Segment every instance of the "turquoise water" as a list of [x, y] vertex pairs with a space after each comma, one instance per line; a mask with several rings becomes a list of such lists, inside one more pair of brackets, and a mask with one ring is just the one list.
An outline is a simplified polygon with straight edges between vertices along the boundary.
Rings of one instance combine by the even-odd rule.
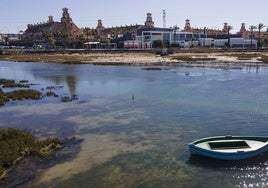
[[[45, 97], [38, 101], [11, 102], [0, 108], [0, 128], [13, 127], [26, 129], [35, 133], [37, 137], [50, 136], [58, 136], [64, 138], [75, 136], [82, 138], [81, 149], [76, 158], [63, 164], [39, 172], [34, 181], [28, 182], [24, 186], [48, 187], [193, 187], [268, 187], [268, 159], [266, 154], [248, 161], [236, 162], [224, 162], [195, 157], [190, 157], [187, 148], [187, 143], [202, 137], [221, 135], [268, 135], [268, 83], [268, 68], [245, 65], [240, 65], [239, 69], [231, 67], [227, 69], [204, 67], [169, 66], [160, 71], [147, 71], [135, 66], [104, 66], [82, 65], [68, 65], [44, 63], [17, 63], [1, 61], [0, 66], [0, 77], [9, 79], [22, 80], [29, 80], [33, 89], [37, 89], [45, 93], [50, 90], [46, 86], [55, 86], [54, 92], [59, 93], [59, 98]], [[76, 95], [78, 99], [65, 103], [61, 102], [61, 97]]]

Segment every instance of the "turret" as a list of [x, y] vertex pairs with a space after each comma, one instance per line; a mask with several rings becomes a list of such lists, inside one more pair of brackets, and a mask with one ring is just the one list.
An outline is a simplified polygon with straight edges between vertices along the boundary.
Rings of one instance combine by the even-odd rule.
[[103, 30], [105, 30], [104, 26], [103, 28], [102, 20], [100, 19], [99, 18], [98, 23], [96, 29], [99, 35]]
[[54, 22], [53, 17], [54, 16], [48, 16], [48, 23], [53, 23]]
[[185, 25], [184, 30], [191, 30], [190, 20], [188, 19], [184, 20], [186, 21]]
[[147, 13], [147, 17], [145, 22], [145, 26], [151, 28], [155, 27], [154, 26], [154, 23], [152, 19], [152, 14], [151, 13]]

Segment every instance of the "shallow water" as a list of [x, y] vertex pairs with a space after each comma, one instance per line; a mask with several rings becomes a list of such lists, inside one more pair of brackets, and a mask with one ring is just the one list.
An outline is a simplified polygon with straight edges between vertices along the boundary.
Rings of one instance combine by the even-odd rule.
[[[58, 136], [64, 138], [75, 136], [82, 138], [81, 149], [75, 158], [39, 172], [34, 181], [27, 182], [22, 186], [49, 187], [258, 187], [268, 187], [268, 160], [266, 154], [248, 161], [236, 162], [225, 162], [189, 156], [187, 143], [199, 138], [218, 135], [268, 135], [268, 97], [268, 68], [245, 65], [238, 69], [229, 69], [198, 67], [169, 66], [160, 71], [145, 71], [142, 67], [122, 66], [67, 65], [43, 63], [18, 63], [1, 61], [0, 66], [0, 77], [9, 79], [22, 80], [29, 80], [33, 89], [37, 89], [45, 93], [50, 90], [46, 86], [56, 86], [52, 91], [60, 95], [56, 97], [45, 97], [37, 101], [11, 102], [0, 108], [0, 128], [13, 127], [26, 129], [34, 132], [37, 137], [50, 136]], [[61, 103], [61, 97], [77, 95], [77, 100]]]

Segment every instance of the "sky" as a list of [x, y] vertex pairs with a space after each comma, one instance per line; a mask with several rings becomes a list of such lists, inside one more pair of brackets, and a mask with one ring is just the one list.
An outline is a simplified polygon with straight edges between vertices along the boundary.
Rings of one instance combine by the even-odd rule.
[[166, 13], [166, 27], [172, 27], [176, 25], [183, 30], [186, 19], [190, 19], [191, 27], [205, 28], [222, 29], [224, 21], [233, 27], [232, 33], [238, 32], [243, 21], [246, 25], [247, 30], [250, 25], [257, 25], [261, 23], [268, 26], [268, 0], [262, 0], [255, 1], [249, 0], [163, 0], [44, 0], [0, 0], [0, 33], [18, 33], [18, 31], [27, 29], [27, 24], [35, 24], [48, 21], [48, 15], [52, 15], [55, 21], [59, 21], [62, 16], [62, 8], [68, 8], [71, 18], [76, 25], [81, 28], [86, 27], [95, 28], [97, 25], [97, 20], [102, 18], [103, 27], [122, 26], [136, 24], [144, 24], [146, 17], [146, 13], [151, 12], [155, 27], [163, 27], [163, 9]]

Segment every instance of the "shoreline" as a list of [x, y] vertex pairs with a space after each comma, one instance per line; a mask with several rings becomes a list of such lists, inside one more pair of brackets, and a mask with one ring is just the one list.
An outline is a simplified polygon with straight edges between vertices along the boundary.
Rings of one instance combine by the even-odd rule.
[[105, 65], [150, 65], [154, 66], [159, 65], [169, 65], [192, 64], [203, 64], [207, 63], [211, 64], [224, 63], [252, 63], [259, 64], [268, 65], [268, 51], [217, 51], [213, 50], [211, 51], [207, 50], [202, 51], [190, 50], [180, 50], [168, 55], [164, 56], [159, 55], [150, 51], [99, 51], [77, 52], [73, 53], [61, 52], [46, 53], [42, 52], [30, 53], [12, 53], [8, 54], [0, 55], [0, 61], [28, 62], [45, 62], [52, 63], [75, 64], [82, 64]]

